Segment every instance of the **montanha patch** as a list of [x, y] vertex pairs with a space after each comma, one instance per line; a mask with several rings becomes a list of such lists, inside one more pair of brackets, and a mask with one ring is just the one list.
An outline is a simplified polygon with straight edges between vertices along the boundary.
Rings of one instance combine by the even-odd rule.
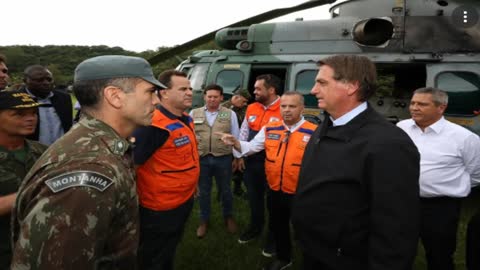
[[106, 190], [113, 182], [113, 180], [103, 175], [96, 172], [88, 171], [74, 171], [76, 172], [67, 173], [45, 181], [45, 184], [55, 193], [59, 192], [66, 189], [73, 187], [85, 187], [94, 188], [102, 192]]

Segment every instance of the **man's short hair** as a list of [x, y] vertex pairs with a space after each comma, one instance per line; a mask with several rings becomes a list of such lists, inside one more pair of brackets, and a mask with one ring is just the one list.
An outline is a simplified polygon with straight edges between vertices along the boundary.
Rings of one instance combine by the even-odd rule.
[[437, 106], [442, 105], [448, 105], [448, 94], [444, 91], [436, 88], [430, 87], [425, 87], [423, 88], [419, 88], [414, 91], [414, 94], [431, 94], [432, 96], [433, 101]]
[[215, 90], [219, 91], [222, 96], [223, 94], [223, 87], [219, 86], [221, 85], [215, 84], [211, 84], [207, 85], [204, 89], [204, 94], [206, 94], [208, 90]]
[[24, 73], [23, 71], [24, 79], [29, 78], [32, 73], [36, 71], [41, 71], [48, 70], [48, 68], [44, 66], [36, 64], [35, 65], [31, 65], [25, 68]]
[[359, 82], [359, 88], [358, 97], [359, 101], [366, 101], [376, 92], [377, 74], [375, 64], [368, 58], [364, 56], [352, 55], [334, 55], [321, 60], [316, 63], [320, 66], [326, 65], [333, 69], [334, 73], [333, 78], [337, 81], [341, 81], [350, 83]]
[[181, 71], [170, 69], [171, 70], [166, 70], [161, 73], [158, 77], [158, 81], [169, 88], [173, 87], [171, 83], [173, 75], [174, 76], [178, 76], [182, 77], [187, 78], [187, 74]]
[[75, 81], [73, 87], [73, 91], [75, 96], [79, 102], [82, 108], [97, 108], [97, 106], [100, 102], [103, 96], [103, 90], [108, 86], [114, 86], [120, 88], [125, 92], [129, 92], [134, 91], [136, 85], [142, 81], [142, 79], [135, 77], [131, 77], [129, 78], [124, 78], [102, 79], [93, 80]]
[[281, 82], [280, 78], [275, 75], [271, 74], [263, 74], [256, 77], [256, 80], [264, 80], [265, 87], [268, 88], [273, 87], [275, 90], [275, 94], [279, 94], [281, 91]]
[[284, 96], [298, 96], [302, 105], [304, 105], [304, 97], [300, 92], [296, 91], [286, 91], [281, 95]]

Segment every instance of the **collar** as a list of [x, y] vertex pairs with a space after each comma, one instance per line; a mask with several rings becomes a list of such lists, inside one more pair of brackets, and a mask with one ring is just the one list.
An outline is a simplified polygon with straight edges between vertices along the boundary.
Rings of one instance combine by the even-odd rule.
[[367, 102], [363, 102], [352, 110], [345, 114], [335, 120], [330, 116], [331, 121], [333, 126], [341, 126], [346, 124], [362, 112], [366, 110], [367, 108]]
[[92, 117], [86, 113], [84, 113], [83, 118], [80, 119], [79, 124], [83, 126], [88, 129], [93, 130], [92, 134], [93, 133], [98, 134], [100, 138], [109, 148], [112, 153], [119, 155], [123, 155], [131, 148], [132, 144], [124, 138], [121, 137], [113, 128], [102, 121]]
[[172, 113], [162, 106], [160, 105], [158, 105], [156, 109], [157, 109], [170, 119], [174, 120], [179, 119], [184, 115], [181, 116], [178, 116]]
[[208, 111], [207, 106], [205, 106], [203, 107], [205, 112], [214, 113], [218, 113], [220, 110], [222, 105], [220, 105], [217, 110], [212, 112]]
[[278, 95], [277, 98], [270, 104], [266, 106], [260, 103], [264, 108], [265, 109], [267, 109], [273, 106], [278, 102], [279, 102], [280, 98]]
[[52, 90], [47, 97], [43, 98], [38, 97], [33, 94], [27, 87], [25, 87], [25, 91], [31, 96], [37, 99], [37, 100], [41, 100], [50, 99], [54, 95], [53, 92]]
[[296, 123], [290, 127], [287, 126], [283, 120], [282, 119], [283, 124], [287, 130], [289, 130], [291, 133], [297, 130], [305, 121], [304, 117], [302, 116], [300, 120]]
[[[447, 122], [443, 116], [441, 118], [434, 123], [429, 126], [425, 128], [425, 131], [431, 130], [436, 133], [440, 133], [443, 129]], [[419, 127], [412, 118], [412, 127], [420, 129], [420, 127]]]

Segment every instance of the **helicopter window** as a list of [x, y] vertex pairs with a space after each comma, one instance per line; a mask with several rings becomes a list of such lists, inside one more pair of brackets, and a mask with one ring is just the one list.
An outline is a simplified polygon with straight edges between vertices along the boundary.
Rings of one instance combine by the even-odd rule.
[[189, 75], [189, 79], [191, 83], [193, 90], [199, 90], [203, 88], [203, 85], [205, 81], [208, 69], [209, 64], [196, 64], [192, 69]]
[[449, 97], [449, 104], [446, 110], [446, 114], [461, 114], [472, 115], [474, 111], [479, 109], [480, 105], [479, 103], [480, 97], [480, 76], [477, 74], [469, 72], [443, 72], [438, 75], [436, 79], [436, 87], [447, 92]]
[[306, 70], [299, 72], [296, 77], [295, 90], [299, 92], [304, 96], [305, 100], [305, 105], [308, 107], [315, 107], [317, 106], [317, 102], [316, 98], [312, 95], [311, 96], [310, 92], [314, 85], [316, 76], [318, 72], [318, 70]]
[[244, 76], [243, 72], [239, 70], [224, 70], [220, 72], [219, 72], [217, 76], [216, 82], [217, 84], [222, 86], [224, 90], [224, 98], [225, 100], [229, 99], [232, 95], [232, 92], [237, 89], [241, 87], [242, 87], [243, 84], [242, 84]]

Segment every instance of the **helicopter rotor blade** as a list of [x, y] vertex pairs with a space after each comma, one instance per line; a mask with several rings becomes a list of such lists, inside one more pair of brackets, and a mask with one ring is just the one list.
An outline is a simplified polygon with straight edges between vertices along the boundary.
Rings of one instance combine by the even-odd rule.
[[157, 54], [149, 59], [147, 60], [153, 65], [168, 59], [173, 56], [177, 55], [194, 48], [207, 42], [214, 39], [216, 32], [224, 28], [229, 27], [234, 27], [247, 26], [253, 24], [260, 23], [266, 21], [285, 15], [295, 12], [319, 6], [336, 2], [338, 0], [311, 0], [292, 7], [275, 9], [254, 16], [234, 23], [213, 31], [204, 35], [189, 41], [173, 48]]

